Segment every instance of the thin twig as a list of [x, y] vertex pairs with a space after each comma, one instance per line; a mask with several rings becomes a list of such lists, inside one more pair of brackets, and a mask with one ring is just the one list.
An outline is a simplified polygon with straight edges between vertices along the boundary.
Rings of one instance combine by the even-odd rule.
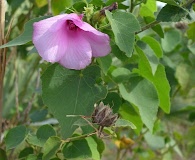
[[130, 11], [132, 14], [134, 7], [134, 1], [132, 0], [130, 0]]
[[[1, 142], [2, 126], [2, 119], [3, 103], [3, 82], [5, 71], [5, 66], [6, 62], [5, 64], [6, 58], [6, 51], [3, 47], [3, 49], [0, 49], [0, 142]], [[4, 37], [5, 39], [4, 35], [5, 21], [5, 0], [0, 0], [0, 45], [4, 44]]]
[[67, 140], [62, 140], [63, 143], [73, 142], [74, 141], [86, 138], [97, 134], [96, 131], [88, 134], [85, 134], [83, 135], [70, 138], [65, 139]]
[[141, 28], [142, 29], [134, 34], [136, 34], [140, 33], [146, 30], [155, 26], [161, 22], [159, 21], [154, 21], [152, 22]]
[[187, 7], [193, 3], [195, 2], [195, 0], [189, 0], [189, 1], [182, 5], [182, 7], [186, 8]]
[[[16, 58], [17, 60], [17, 56], [15, 55], [14, 67], [15, 75], [15, 80], [14, 84], [15, 88], [15, 93], [16, 91], [15, 98], [16, 107], [17, 119], [19, 120], [20, 119], [19, 104], [19, 97], [18, 82], [18, 77], [17, 66], [16, 62], [17, 64]], [[15, 48], [16, 50], [16, 47]]]
[[48, 10], [47, 14], [50, 15], [52, 14], [51, 7], [51, 0], [48, 0]]

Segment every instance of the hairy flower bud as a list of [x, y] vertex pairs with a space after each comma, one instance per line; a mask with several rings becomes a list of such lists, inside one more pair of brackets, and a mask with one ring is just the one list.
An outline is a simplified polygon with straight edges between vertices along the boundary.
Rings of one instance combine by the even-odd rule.
[[102, 21], [106, 16], [105, 15], [105, 11], [107, 10], [111, 12], [112, 11], [117, 9], [118, 8], [118, 4], [119, 3], [115, 2], [109, 6], [107, 6], [103, 8], [99, 11], [95, 12], [92, 18], [92, 22], [95, 24]]
[[95, 106], [94, 113], [93, 111], [92, 118], [92, 123], [95, 123], [103, 127], [109, 127], [113, 125], [114, 125], [114, 124], [118, 118], [118, 114], [114, 114], [112, 110], [109, 105], [104, 105], [103, 101], [102, 103], [101, 101], [100, 104]]

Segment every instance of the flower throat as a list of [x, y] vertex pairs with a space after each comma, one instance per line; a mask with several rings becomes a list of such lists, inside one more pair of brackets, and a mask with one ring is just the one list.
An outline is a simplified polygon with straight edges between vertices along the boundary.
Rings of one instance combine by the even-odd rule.
[[68, 29], [74, 31], [76, 31], [78, 27], [76, 26], [72, 20], [67, 20]]

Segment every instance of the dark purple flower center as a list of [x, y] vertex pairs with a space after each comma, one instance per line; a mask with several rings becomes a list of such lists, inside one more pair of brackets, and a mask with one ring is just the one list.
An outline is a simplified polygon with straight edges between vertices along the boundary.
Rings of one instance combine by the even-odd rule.
[[76, 31], [78, 27], [76, 26], [72, 20], [67, 20], [68, 29], [71, 30], [75, 31], [75, 29]]

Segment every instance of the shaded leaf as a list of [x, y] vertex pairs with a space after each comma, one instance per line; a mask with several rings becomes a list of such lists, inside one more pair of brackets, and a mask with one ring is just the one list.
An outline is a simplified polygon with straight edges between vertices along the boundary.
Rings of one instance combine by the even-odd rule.
[[182, 90], [187, 92], [194, 87], [195, 87], [195, 74], [194, 69], [195, 71], [195, 66], [192, 66], [186, 63], [182, 63], [178, 65], [176, 69], [176, 73], [175, 74], [176, 78], [181, 86]]
[[157, 21], [168, 22], [177, 22], [179, 21], [187, 15], [188, 13], [187, 11], [180, 7], [175, 6], [167, 4], [167, 5], [162, 8], [157, 16]]
[[124, 81], [128, 80], [131, 74], [130, 70], [125, 68], [119, 67], [114, 70], [113, 71], [111, 74], [114, 81], [118, 83], [124, 82]]
[[33, 154], [34, 151], [32, 147], [26, 147], [28, 148], [24, 148], [21, 152], [20, 151], [19, 158], [23, 158], [28, 156], [29, 154]]
[[56, 133], [52, 126], [50, 125], [44, 125], [40, 127], [39, 128], [37, 131], [36, 135], [39, 140], [44, 144], [49, 137], [57, 135], [56, 134]]
[[119, 113], [121, 118], [122, 117], [124, 119], [125, 119], [133, 123], [136, 127], [137, 128], [133, 131], [138, 134], [141, 132], [143, 125], [143, 123], [140, 116], [135, 110], [133, 106], [132, 106], [128, 103], [124, 103], [120, 108]]
[[109, 104], [112, 109], [114, 113], [117, 113], [121, 104], [122, 104], [122, 99], [118, 93], [114, 92], [109, 92], [106, 97], [103, 101], [103, 102], [105, 105]]
[[65, 158], [68, 159], [75, 159], [73, 158], [82, 159], [80, 160], [85, 159], [92, 158], [92, 153], [90, 149], [89, 145], [86, 139], [82, 139], [80, 140], [74, 141], [69, 143], [63, 147], [62, 152]]
[[44, 103], [48, 106], [49, 110], [59, 122], [61, 127], [61, 131], [64, 138], [70, 137], [73, 132], [77, 127], [72, 125], [79, 117], [66, 117], [66, 115], [84, 115], [86, 116], [91, 115], [94, 108], [94, 104], [98, 101], [106, 97], [107, 91], [105, 87], [101, 85], [96, 84], [96, 80], [100, 75], [100, 68], [96, 66], [90, 66], [85, 69], [80, 71], [72, 70], [67, 69], [59, 65], [54, 64], [49, 67], [44, 73], [41, 78], [42, 82], [42, 89], [43, 95], [42, 95]]
[[155, 135], [153, 135], [149, 132], [147, 132], [144, 136], [145, 139], [149, 146], [154, 150], [156, 150], [161, 149], [165, 147], [165, 141], [164, 137], [159, 136]]
[[170, 52], [176, 48], [176, 46], [180, 44], [181, 42], [181, 35], [179, 31], [177, 30], [170, 30], [166, 32], [164, 36], [164, 39], [161, 39], [162, 47], [165, 52]]
[[24, 140], [27, 134], [27, 130], [25, 126], [17, 126], [17, 127], [10, 129], [7, 134], [5, 138], [6, 149], [8, 149], [6, 150], [12, 149], [16, 147], [18, 145]]
[[111, 67], [112, 59], [110, 55], [108, 55], [103, 57], [97, 58], [97, 62], [98, 62], [104, 74], [108, 74], [106, 73], [108, 72], [110, 65]]
[[179, 6], [175, 0], [158, 0], [160, 1], [171, 5], [178, 6]]
[[2, 149], [0, 147], [0, 159], [3, 160], [7, 160], [6, 152]]

